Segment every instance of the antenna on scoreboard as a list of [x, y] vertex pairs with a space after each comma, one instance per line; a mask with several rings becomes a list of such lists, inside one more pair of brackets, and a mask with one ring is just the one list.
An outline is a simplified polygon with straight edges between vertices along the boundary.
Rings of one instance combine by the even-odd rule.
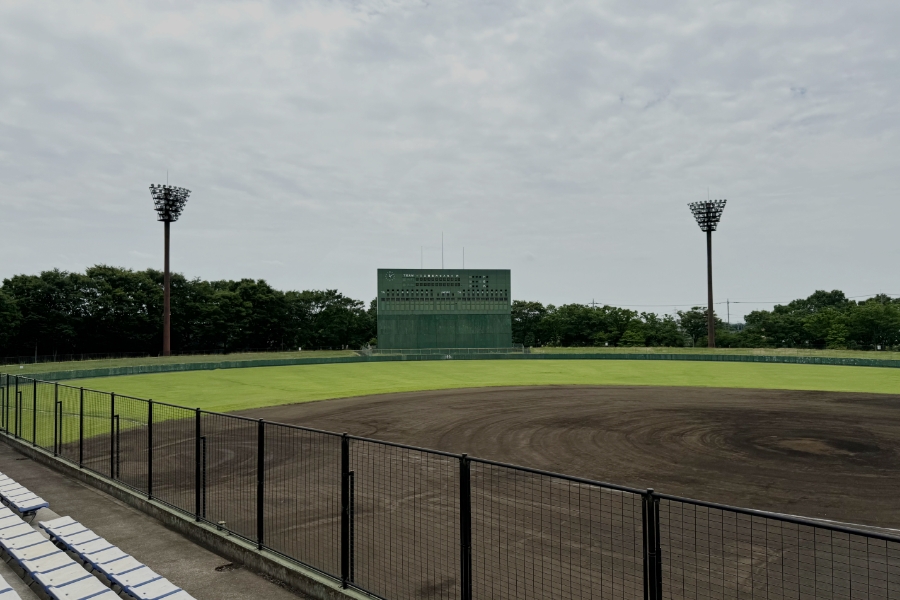
[[444, 235], [442, 231], [441, 238], [441, 268], [443, 271], [444, 267]]
[[465, 248], [463, 247], [462, 253], [463, 263], [462, 268], [465, 269]]

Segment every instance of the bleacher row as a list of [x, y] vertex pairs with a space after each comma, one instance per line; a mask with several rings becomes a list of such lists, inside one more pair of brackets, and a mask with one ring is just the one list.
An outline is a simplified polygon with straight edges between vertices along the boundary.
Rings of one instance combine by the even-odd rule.
[[[9, 565], [21, 571], [23, 580], [34, 590], [53, 600], [114, 600], [122, 598], [141, 600], [193, 600], [192, 596], [167, 580], [136, 559], [68, 516], [38, 522], [45, 535], [24, 520], [36, 516], [38, 510], [49, 507], [48, 503], [7, 476], [0, 473], [0, 550]], [[21, 600], [19, 595], [0, 576], [0, 600]]]

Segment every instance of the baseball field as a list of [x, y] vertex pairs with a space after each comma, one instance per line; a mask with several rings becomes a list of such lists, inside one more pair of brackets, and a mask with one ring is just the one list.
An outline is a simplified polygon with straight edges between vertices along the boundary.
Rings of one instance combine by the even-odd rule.
[[[895, 499], [900, 491], [900, 369], [786, 364], [633, 360], [441, 360], [221, 369], [66, 381], [65, 386], [17, 387], [27, 408], [33, 396], [60, 402], [60, 455], [99, 473], [106, 473], [142, 492], [148, 490], [148, 445], [153, 446], [153, 496], [253, 540], [260, 522], [255, 505], [259, 472], [265, 472], [264, 526], [268, 546], [328, 573], [339, 573], [340, 475], [347, 468], [353, 476], [355, 582], [384, 596], [452, 598], [459, 583], [454, 568], [458, 454], [487, 459], [472, 467], [473, 550], [478, 594], [511, 595], [522, 584], [539, 596], [551, 589], [594, 590], [610, 584], [624, 597], [640, 597], [640, 489], [752, 509], [883, 528], [900, 528]], [[776, 564], [780, 582], [807, 572], [805, 564], [785, 566], [790, 553], [847, 559], [828, 537], [767, 521], [662, 501], [668, 576], [690, 595], [701, 589], [755, 590]], [[505, 463], [629, 487], [629, 493], [504, 468]], [[45, 447], [56, 437], [53, 409], [42, 408], [42, 424], [33, 431]], [[72, 385], [115, 392], [116, 436], [109, 435], [111, 407], [108, 395], [81, 392]], [[146, 422], [148, 405], [120, 395], [154, 399], [152, 443]], [[78, 401], [84, 396], [84, 447], [78, 443]], [[586, 547], [578, 539], [594, 527], [599, 541]], [[813, 576], [813, 586], [830, 584], [833, 570]], [[725, 562], [700, 569], [697, 565], [713, 556]], [[31, 422], [26, 414], [19, 429], [28, 439]], [[519, 569], [541, 576], [523, 584]], [[347, 438], [292, 426], [352, 434]], [[342, 467], [341, 439], [350, 440]], [[392, 443], [451, 453], [440, 455]], [[163, 402], [215, 413], [168, 407]], [[851, 573], [862, 578], [867, 562]], [[560, 569], [572, 572], [557, 582]]]
[[899, 528], [900, 519], [891, 500], [900, 489], [900, 423], [900, 370], [840, 366], [648, 361], [499, 361], [493, 360], [339, 364], [184, 372], [81, 380], [78, 385], [187, 406], [330, 430], [497, 460], [636, 487], [653, 487], [666, 492], [759, 509]]

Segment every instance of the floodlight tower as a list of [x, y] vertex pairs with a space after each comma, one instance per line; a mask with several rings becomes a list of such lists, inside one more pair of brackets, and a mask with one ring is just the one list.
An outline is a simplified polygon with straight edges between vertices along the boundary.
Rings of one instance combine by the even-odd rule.
[[712, 232], [716, 230], [727, 200], [712, 200], [690, 203], [689, 207], [702, 231], [706, 232], [707, 240], [708, 286], [708, 347], [715, 348], [715, 321], [713, 309], [713, 286], [712, 263]]
[[150, 190], [158, 217], [158, 221], [164, 222], [164, 303], [163, 326], [163, 356], [169, 356], [171, 352], [171, 293], [170, 270], [170, 224], [178, 219], [182, 212], [191, 192], [187, 189], [168, 185], [156, 185], [150, 184]]

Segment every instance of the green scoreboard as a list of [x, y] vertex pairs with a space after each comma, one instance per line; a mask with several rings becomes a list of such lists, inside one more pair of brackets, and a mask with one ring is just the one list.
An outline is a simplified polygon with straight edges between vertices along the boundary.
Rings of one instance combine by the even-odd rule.
[[510, 270], [477, 270], [379, 269], [377, 273], [378, 286], [377, 317], [377, 347], [383, 349], [458, 348], [511, 348]]

